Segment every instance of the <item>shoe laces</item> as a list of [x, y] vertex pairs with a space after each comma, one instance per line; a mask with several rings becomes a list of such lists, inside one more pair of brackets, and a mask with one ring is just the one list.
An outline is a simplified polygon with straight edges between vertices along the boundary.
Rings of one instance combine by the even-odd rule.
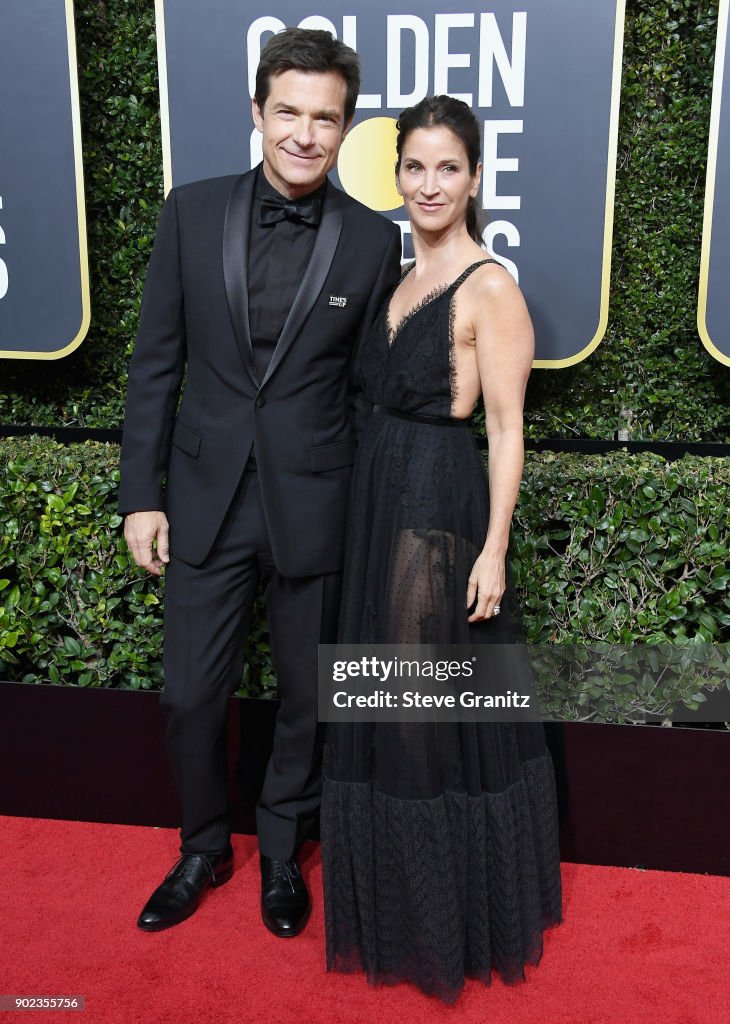
[[294, 882], [300, 878], [300, 871], [296, 861], [287, 861], [272, 859], [272, 878], [279, 878], [285, 880], [293, 891], [291, 892], [295, 892], [295, 887]]
[[190, 880], [189, 877], [194, 871], [197, 866], [196, 861], [201, 861], [206, 869], [212, 882], [215, 880], [215, 871], [208, 857], [203, 854], [183, 854], [173, 866], [166, 878], [176, 877], [183, 879]]

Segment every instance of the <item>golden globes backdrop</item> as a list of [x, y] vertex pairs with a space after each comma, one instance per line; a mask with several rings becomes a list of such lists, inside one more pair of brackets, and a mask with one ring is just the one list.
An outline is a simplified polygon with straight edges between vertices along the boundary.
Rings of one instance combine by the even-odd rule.
[[89, 289], [75, 46], [72, 0], [2, 0], [0, 7], [0, 249], [0, 356], [11, 358], [57, 359], [76, 349], [87, 333], [90, 316]]
[[394, 187], [395, 119], [400, 111], [430, 93], [447, 93], [467, 101], [482, 124], [484, 165], [481, 200], [489, 218], [484, 241], [520, 282], [536, 325], [538, 366], [564, 366], [583, 360], [599, 343], [606, 328], [624, 6], [624, 0], [510, 0], [493, 0], [478, 7], [472, 3], [431, 0], [414, 5], [391, 0], [355, 0], [350, 4], [318, 0], [316, 7], [293, 0], [274, 0], [265, 10], [247, 0], [156, 0], [166, 188], [205, 177], [247, 170], [261, 159], [260, 139], [249, 113], [259, 52], [270, 35], [289, 25], [326, 29], [359, 51], [363, 67], [362, 90], [352, 128], [343, 145], [334, 180], [353, 196], [398, 223], [404, 233], [404, 256], [412, 254], [404, 212]]
[[727, 285], [727, 274], [730, 267], [730, 77], [728, 35], [730, 0], [721, 0], [719, 12], [707, 172], [705, 208], [698, 308], [698, 329], [703, 343], [710, 353], [721, 362], [730, 366], [730, 291]]

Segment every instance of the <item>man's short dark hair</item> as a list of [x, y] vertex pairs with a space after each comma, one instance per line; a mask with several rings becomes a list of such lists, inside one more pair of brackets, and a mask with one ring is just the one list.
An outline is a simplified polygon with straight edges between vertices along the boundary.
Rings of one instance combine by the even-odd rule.
[[345, 120], [346, 125], [353, 116], [360, 86], [360, 60], [354, 50], [324, 30], [294, 28], [289, 27], [270, 38], [263, 48], [256, 74], [255, 97], [259, 110], [263, 112], [263, 108], [270, 91], [271, 78], [288, 70], [318, 73], [333, 71], [341, 75], [346, 85]]

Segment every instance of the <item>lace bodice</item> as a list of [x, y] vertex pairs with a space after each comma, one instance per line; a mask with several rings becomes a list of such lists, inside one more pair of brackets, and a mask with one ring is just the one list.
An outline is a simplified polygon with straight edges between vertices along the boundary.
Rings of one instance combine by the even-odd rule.
[[470, 265], [451, 283], [433, 290], [405, 314], [395, 326], [390, 323], [389, 314], [391, 292], [373, 326], [373, 330], [362, 347], [357, 364], [357, 377], [367, 399], [373, 404], [382, 405], [406, 412], [445, 417], [450, 416], [456, 394], [454, 343], [455, 298], [460, 285], [481, 265], [499, 262], [487, 257]]

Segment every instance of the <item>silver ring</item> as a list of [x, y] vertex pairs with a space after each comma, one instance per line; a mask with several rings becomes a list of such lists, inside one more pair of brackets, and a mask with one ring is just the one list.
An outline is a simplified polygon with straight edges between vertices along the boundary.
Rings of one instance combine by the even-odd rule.
[[495, 616], [499, 614], [501, 609], [500, 610], [500, 605], [494, 605], [492, 615]]

